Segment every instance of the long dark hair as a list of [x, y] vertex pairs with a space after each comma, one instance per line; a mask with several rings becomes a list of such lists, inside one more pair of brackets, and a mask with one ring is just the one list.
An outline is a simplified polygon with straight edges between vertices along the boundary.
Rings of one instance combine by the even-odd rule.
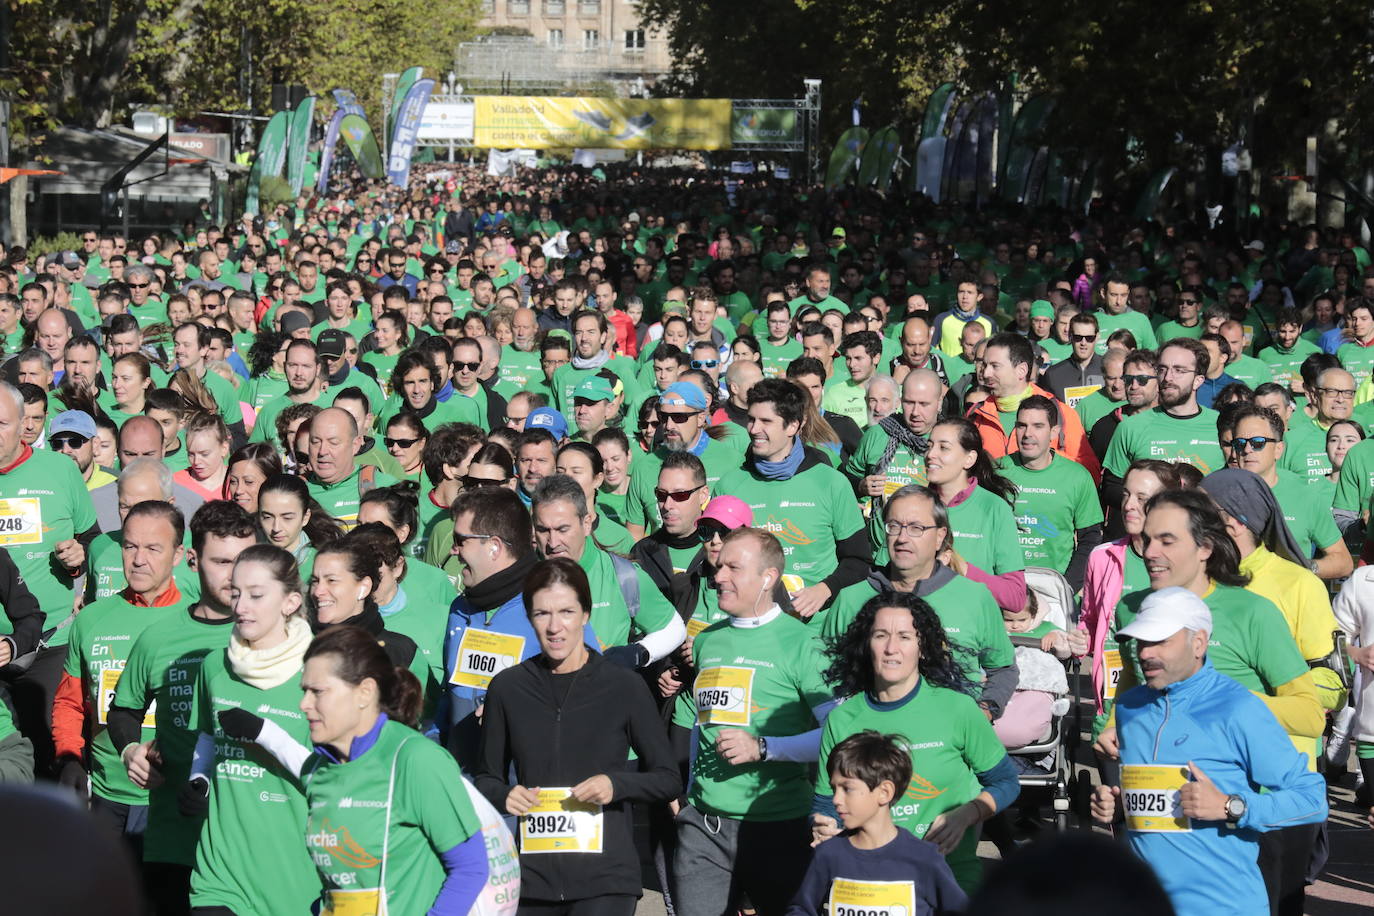
[[407, 668], [394, 666], [375, 636], [356, 626], [340, 625], [328, 628], [313, 639], [304, 656], [306, 662], [316, 657], [328, 655], [335, 657], [334, 672], [337, 677], [355, 687], [370, 677], [377, 684], [381, 711], [394, 720], [413, 728], [417, 725], [423, 699], [420, 683]]
[[1210, 547], [1211, 553], [1205, 562], [1205, 570], [1209, 578], [1223, 585], [1242, 588], [1250, 583], [1251, 577], [1240, 570], [1240, 556], [1238, 547], [1232, 539], [1217, 505], [1207, 493], [1199, 489], [1163, 490], [1153, 496], [1145, 506], [1147, 514], [1157, 507], [1171, 505], [1182, 510], [1188, 515], [1190, 535], [1197, 545]]
[[917, 669], [921, 677], [935, 685], [974, 696], [974, 688], [954, 659], [952, 649], [939, 617], [927, 602], [912, 593], [884, 591], [865, 603], [845, 632], [827, 641], [827, 653], [830, 663], [825, 673], [826, 680], [837, 685], [839, 696], [849, 696], [873, 692], [875, 688], [872, 653], [869, 642], [877, 613], [885, 607], [901, 608], [910, 612], [918, 636], [920, 656]]
[[297, 476], [279, 473], [267, 478], [259, 489], [259, 504], [264, 493], [285, 493], [296, 498], [302, 507], [302, 511], [310, 511], [310, 517], [303, 529], [310, 544], [319, 548], [341, 538], [345, 532], [342, 524], [332, 516], [311, 496], [304, 480]]
[[960, 417], [953, 417], [938, 421], [935, 426], [949, 426], [958, 429], [958, 444], [963, 450], [975, 453], [976, 457], [973, 465], [967, 472], [968, 476], [977, 480], [978, 486], [998, 496], [1014, 507], [1017, 490], [1015, 484], [1000, 475], [995, 469], [991, 458], [983, 446], [981, 436], [976, 427], [967, 419]]

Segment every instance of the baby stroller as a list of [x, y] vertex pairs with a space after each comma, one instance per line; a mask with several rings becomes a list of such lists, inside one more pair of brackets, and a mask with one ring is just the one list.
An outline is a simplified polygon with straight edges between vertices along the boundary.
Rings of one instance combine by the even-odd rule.
[[[1079, 740], [1081, 728], [1081, 710], [1075, 690], [1079, 673], [1079, 660], [1072, 658], [1063, 665], [1064, 672], [1050, 671], [1048, 680], [1055, 683], [1053, 717], [1044, 735], [1034, 742], [1008, 751], [1013, 757], [1018, 758], [1019, 782], [1023, 790], [1048, 791], [1051, 795], [1056, 829], [1063, 831], [1068, 827], [1073, 785], [1073, 748]], [[1076, 625], [1077, 612], [1071, 588], [1063, 576], [1053, 569], [1029, 566], [1025, 571], [1026, 585], [1034, 593], [1048, 620], [1065, 631]], [[1041, 651], [1039, 638], [1011, 634], [1011, 641], [1017, 649], [1019, 661], [1023, 653], [1032, 650], [1058, 667], [1061, 663]], [[1066, 724], [1064, 720], [1071, 708], [1074, 712], [1074, 722]]]

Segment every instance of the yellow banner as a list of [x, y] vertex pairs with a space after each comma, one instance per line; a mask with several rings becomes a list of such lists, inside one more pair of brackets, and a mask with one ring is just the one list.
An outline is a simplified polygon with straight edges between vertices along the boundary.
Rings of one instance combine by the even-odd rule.
[[578, 97], [481, 97], [474, 98], [474, 146], [482, 148], [513, 149], [585, 148], [714, 150], [730, 148], [732, 104], [729, 99], [625, 99]]

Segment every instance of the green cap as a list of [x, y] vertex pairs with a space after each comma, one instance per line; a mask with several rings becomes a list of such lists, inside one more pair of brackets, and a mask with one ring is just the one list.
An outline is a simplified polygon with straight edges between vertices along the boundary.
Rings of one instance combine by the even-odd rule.
[[604, 378], [594, 375], [579, 384], [573, 391], [573, 398], [583, 398], [594, 401], [610, 401], [614, 399], [615, 393], [610, 383]]
[[1046, 300], [1040, 299], [1033, 302], [1031, 306], [1030, 315], [1031, 318], [1043, 317], [1050, 318], [1054, 318], [1054, 309], [1051, 303]]

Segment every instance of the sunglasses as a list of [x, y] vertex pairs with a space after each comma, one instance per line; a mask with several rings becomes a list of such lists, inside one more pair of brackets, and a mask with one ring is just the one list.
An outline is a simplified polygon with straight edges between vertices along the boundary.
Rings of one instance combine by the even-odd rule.
[[660, 413], [660, 422], [670, 423], [674, 425], [682, 425], [697, 415], [696, 411], [686, 413]]
[[1096, 340], [1096, 335], [1088, 335], [1072, 334], [1071, 338], [1073, 342], [1092, 342]]
[[452, 552], [456, 553], [466, 541], [473, 540], [482, 540], [493, 539], [502, 540], [499, 536], [487, 534], [462, 534], [455, 531], [452, 536], [453, 538], [453, 545]]
[[1156, 376], [1144, 374], [1128, 374], [1121, 377], [1126, 386], [1137, 385], [1143, 387], [1156, 380]]
[[59, 435], [49, 438], [49, 443], [54, 450], [61, 450], [69, 448], [77, 449], [85, 445], [89, 440], [85, 437], [73, 434], [74, 435]]
[[384, 437], [383, 442], [387, 448], [397, 447], [400, 448], [410, 448], [422, 440], [418, 437], [414, 438], [400, 438]]
[[701, 360], [693, 359], [690, 367], [696, 370], [709, 369], [718, 367], [719, 363], [718, 359]]
[[674, 502], [684, 502], [694, 493], [701, 488], [697, 487], [687, 489], [672, 491], [660, 488], [655, 488], [654, 493], [655, 499], [660, 503], [664, 503], [670, 500]]
[[464, 489], [475, 489], [487, 487], [498, 487], [506, 484], [506, 479], [496, 479], [476, 477], [467, 475], [460, 478]]
[[145, 283], [141, 284], [131, 283], [127, 285], [129, 285], [131, 289], [142, 289], [149, 288], [151, 284]]
[[83, 237], [82, 240], [84, 242], [96, 242], [98, 237], [92, 236], [87, 237]]
[[1269, 443], [1282, 441], [1276, 438], [1261, 436], [1253, 436], [1251, 437], [1238, 437], [1234, 438], [1228, 442], [1220, 443], [1229, 447], [1234, 451], [1238, 452], [1242, 452], [1248, 449], [1261, 450]]
[[697, 526], [696, 532], [699, 539], [703, 544], [717, 538], [722, 538], [728, 533], [728, 529], [719, 525], [708, 523], [702, 523]]
[[477, 372], [481, 365], [481, 362], [474, 362], [456, 361], [451, 364], [454, 371], [461, 369], [465, 369], [471, 372]]

